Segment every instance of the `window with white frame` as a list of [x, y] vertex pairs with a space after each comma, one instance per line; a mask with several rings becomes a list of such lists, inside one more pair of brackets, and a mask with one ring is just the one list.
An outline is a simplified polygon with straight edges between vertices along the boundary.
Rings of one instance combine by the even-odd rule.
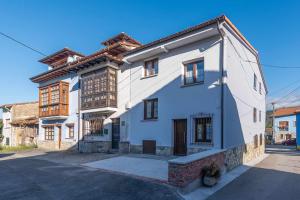
[[186, 85], [198, 83], [203, 83], [204, 81], [204, 60], [201, 60], [194, 62], [186, 64], [185, 63], [184, 70], [184, 85]]
[[158, 59], [157, 58], [155, 59], [150, 60], [146, 61], [145, 60], [144, 67], [144, 77], [148, 77], [153, 76], [158, 74]]

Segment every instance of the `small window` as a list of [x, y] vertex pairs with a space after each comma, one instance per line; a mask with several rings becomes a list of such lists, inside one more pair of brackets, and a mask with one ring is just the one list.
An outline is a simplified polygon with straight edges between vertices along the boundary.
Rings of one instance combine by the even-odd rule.
[[253, 122], [257, 122], [257, 109], [255, 108], [253, 108]]
[[154, 60], [145, 61], [144, 68], [144, 77], [149, 77], [155, 75], [159, 74], [158, 73], [158, 59], [152, 59]]
[[6, 137], [5, 145], [6, 144], [8, 147], [10, 144], [10, 138]]
[[203, 118], [195, 118], [195, 142], [198, 143], [211, 143], [212, 141], [212, 121], [211, 117], [207, 117]]
[[288, 131], [289, 129], [289, 121], [279, 121], [279, 127], [278, 127], [280, 131]]
[[257, 148], [258, 146], [258, 135], [255, 135], [254, 138], [254, 148]]
[[261, 114], [263, 113], [260, 111], [259, 112], [259, 122], [261, 122], [262, 118]]
[[186, 64], [184, 67], [184, 85], [187, 85], [197, 83], [203, 83], [204, 81], [204, 62], [203, 60], [192, 63]]
[[45, 130], [45, 140], [54, 140], [54, 126], [48, 126], [44, 128]]
[[253, 86], [256, 91], [257, 89], [257, 77], [255, 73], [254, 75], [254, 79]]
[[145, 100], [144, 103], [144, 118], [145, 120], [150, 119], [157, 119], [158, 117], [158, 100], [157, 98], [155, 99]]
[[9, 128], [10, 126], [10, 119], [6, 119], [5, 122], [5, 128]]
[[74, 138], [74, 125], [72, 124], [73, 125], [68, 125], [68, 138]]
[[262, 85], [260, 81], [259, 84], [259, 93], [262, 94]]

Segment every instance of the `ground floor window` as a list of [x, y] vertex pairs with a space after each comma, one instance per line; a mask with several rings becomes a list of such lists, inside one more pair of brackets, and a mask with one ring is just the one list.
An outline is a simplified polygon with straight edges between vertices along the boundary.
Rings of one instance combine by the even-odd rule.
[[212, 141], [212, 118], [210, 117], [203, 117], [199, 118], [195, 118], [194, 120], [195, 130], [194, 132], [195, 136], [195, 142], [198, 143], [211, 143]]
[[74, 138], [74, 124], [67, 124], [68, 130], [68, 138]]
[[84, 135], [103, 135], [104, 132], [103, 127], [103, 121], [105, 120], [101, 119], [92, 119], [90, 120], [86, 120], [84, 121], [83, 130]]
[[46, 126], [48, 127], [44, 127], [45, 131], [45, 140], [54, 140], [54, 126]]
[[6, 137], [6, 145], [8, 146], [10, 143], [10, 141], [8, 137]]
[[152, 99], [144, 100], [144, 120], [155, 119], [159, 118], [158, 117], [158, 99], [156, 98], [154, 99]]
[[263, 134], [260, 134], [260, 145], [264, 144], [263, 143]]
[[255, 135], [254, 138], [254, 148], [257, 148], [258, 146], [258, 135]]

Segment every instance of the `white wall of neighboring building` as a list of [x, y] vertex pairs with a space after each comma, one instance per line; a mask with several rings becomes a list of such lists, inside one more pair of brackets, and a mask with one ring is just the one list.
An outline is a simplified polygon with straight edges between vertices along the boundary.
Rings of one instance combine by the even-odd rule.
[[[66, 119], [48, 119], [40, 118], [39, 121], [39, 131], [38, 140], [41, 141], [45, 141], [45, 130], [42, 126], [49, 124], [61, 124], [62, 138], [61, 136], [62, 142], [70, 143], [74, 143], [74, 146], [78, 139], [78, 114], [77, 116], [78, 110], [78, 87], [79, 89], [78, 77], [76, 74], [72, 73], [72, 74], [65, 75], [67, 76], [57, 78], [50, 81], [44, 82], [39, 85], [41, 87], [60, 81], [68, 82], [69, 84], [69, 114]], [[69, 138], [69, 136], [68, 127], [65, 125], [71, 123], [75, 124], [74, 125], [74, 138]], [[59, 131], [57, 127], [54, 128], [55, 134], [54, 141], [58, 142], [58, 131]]]
[[[143, 140], [156, 140], [157, 146], [173, 146], [173, 119], [187, 119], [188, 142], [188, 146], [191, 146], [191, 138], [193, 123], [193, 118], [202, 114], [206, 114], [213, 115], [213, 143], [216, 148], [220, 148], [220, 87], [218, 83], [220, 76], [219, 67], [220, 69], [220, 37], [212, 37], [212, 38], [192, 43], [169, 51], [153, 57], [158, 59], [158, 75], [153, 77], [143, 78], [143, 72], [144, 60], [138, 61], [126, 66], [122, 66], [119, 76], [118, 90], [119, 92], [119, 108], [123, 114], [117, 113], [121, 115], [121, 120], [126, 121], [127, 127], [123, 128], [123, 135], [125, 130], [129, 129], [128, 139], [132, 145], [141, 145]], [[184, 63], [195, 59], [204, 59], [205, 79], [203, 84], [183, 87], [183, 81]], [[150, 98], [158, 98], [158, 120], [144, 120], [144, 107], [143, 100]], [[132, 107], [129, 111], [125, 111], [124, 108], [129, 101]]]
[[9, 124], [11, 121], [11, 113], [8, 109], [8, 111], [3, 111], [2, 115], [3, 125], [3, 131], [2, 133], [4, 137], [2, 143], [4, 145], [6, 145], [6, 138], [9, 138], [9, 145], [12, 146], [13, 144], [12, 137], [11, 133], [12, 135], [12, 128], [10, 124]]
[[[265, 129], [265, 125], [266, 101], [265, 103], [266, 90], [261, 72], [260, 73], [258, 62], [254, 52], [247, 47], [238, 36], [236, 36], [228, 27], [223, 29], [225, 32], [225, 47], [224, 62], [225, 60], [224, 68], [226, 77], [225, 92], [225, 117], [224, 126], [225, 132], [224, 143], [225, 147], [236, 146], [234, 145], [253, 142], [254, 135], [264, 134]], [[257, 108], [257, 121], [253, 122], [253, 108]], [[257, 90], [254, 89], [254, 73], [257, 77]], [[261, 84], [262, 90], [261, 95], [259, 91], [259, 83]], [[261, 112], [261, 122], [259, 119], [259, 112]]]

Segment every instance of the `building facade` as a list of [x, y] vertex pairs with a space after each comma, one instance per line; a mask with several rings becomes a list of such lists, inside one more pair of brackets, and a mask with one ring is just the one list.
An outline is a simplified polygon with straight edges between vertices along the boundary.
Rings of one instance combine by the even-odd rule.
[[[123, 152], [146, 153], [164, 155], [185, 155], [213, 148], [217, 149], [248, 145], [247, 150], [254, 150], [262, 143], [265, 126], [265, 97], [267, 90], [259, 62], [258, 53], [230, 21], [224, 15], [206, 22], [144, 45], [138, 42], [124, 33], [118, 35], [103, 42], [105, 48], [89, 56], [84, 56], [68, 49], [64, 56], [59, 52], [41, 61], [49, 65], [49, 71], [34, 77], [30, 80], [40, 84], [40, 130], [39, 139], [40, 143], [49, 143], [49, 134], [52, 143], [62, 144], [68, 132], [68, 124], [73, 124], [74, 138], [70, 146], [77, 144], [78, 150], [84, 152], [105, 152], [113, 150]], [[55, 98], [51, 84], [62, 84], [69, 83], [64, 92], [63, 86], [59, 87], [60, 95], [57, 104], [64, 105], [69, 112], [52, 112], [54, 108], [51, 102]], [[50, 135], [47, 127], [53, 127]], [[58, 148], [49, 144], [48, 148]], [[44, 91], [44, 87], [49, 89]], [[61, 111], [61, 107], [56, 108]]]
[[3, 112], [2, 116], [3, 120], [3, 131], [2, 133], [4, 137], [2, 141], [2, 145], [10, 146], [27, 145], [36, 145], [37, 141], [38, 131], [38, 102], [27, 102], [25, 103], [7, 104], [0, 106]]
[[296, 114], [297, 110], [300, 110], [300, 106], [294, 106], [292, 107], [285, 107], [276, 109], [274, 113], [274, 136], [273, 136], [275, 143], [280, 143], [284, 141], [289, 139], [296, 138], [296, 129], [297, 125]]

